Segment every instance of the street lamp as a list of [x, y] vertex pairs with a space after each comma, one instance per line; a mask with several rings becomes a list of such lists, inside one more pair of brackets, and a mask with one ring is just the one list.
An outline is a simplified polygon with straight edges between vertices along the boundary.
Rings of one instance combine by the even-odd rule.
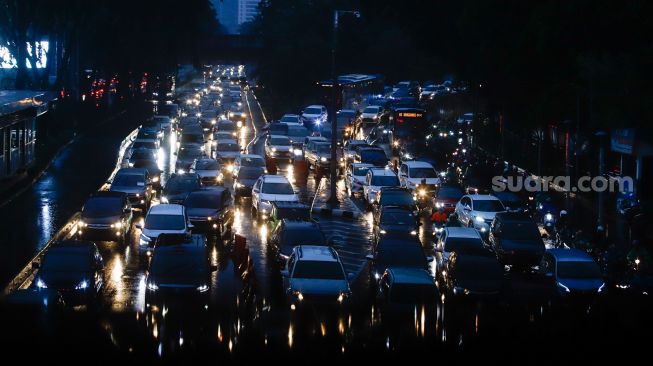
[[332, 206], [338, 203], [336, 191], [337, 173], [337, 167], [339, 162], [337, 160], [337, 121], [336, 117], [337, 105], [336, 89], [338, 84], [336, 72], [336, 60], [337, 38], [339, 19], [340, 15], [347, 14], [360, 18], [360, 12], [352, 10], [334, 10], [333, 27], [333, 34], [331, 54], [332, 58], [331, 72], [332, 88], [331, 94], [332, 109], [330, 114], [331, 116], [331, 152], [330, 175], [330, 195], [328, 201]]

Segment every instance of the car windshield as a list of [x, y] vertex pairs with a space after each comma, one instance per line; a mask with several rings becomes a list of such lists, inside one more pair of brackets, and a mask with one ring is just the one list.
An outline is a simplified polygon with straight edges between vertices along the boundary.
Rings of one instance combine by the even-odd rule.
[[448, 237], [445, 242], [444, 251], [448, 252], [469, 253], [480, 253], [484, 252], [483, 244], [481, 238], [476, 239], [470, 238], [458, 238]]
[[437, 197], [437, 198], [444, 199], [451, 199], [458, 200], [463, 196], [463, 192], [460, 188], [452, 187], [442, 187], [438, 190]]
[[288, 127], [288, 135], [289, 137], [300, 138], [305, 138], [309, 134], [307, 129], [304, 127], [298, 126]]
[[298, 116], [283, 116], [281, 120], [280, 121], [282, 122], [295, 123], [299, 122], [299, 120]]
[[379, 107], [373, 106], [369, 107], [366, 107], [363, 112], [364, 113], [377, 113], [379, 109]]
[[409, 212], [405, 211], [396, 211], [392, 212], [384, 212], [380, 220], [382, 224], [403, 225], [415, 225], [416, 221], [414, 216]]
[[353, 170], [353, 175], [358, 176], [362, 176], [366, 175], [366, 174], [369, 169], [369, 167], [354, 167]]
[[534, 222], [518, 222], [512, 223], [504, 223], [502, 229], [502, 234], [506, 239], [515, 240], [523, 240], [530, 241], [532, 240], [538, 242], [540, 241], [541, 237], [539, 230], [537, 226]]
[[562, 261], [558, 263], [557, 269], [559, 278], [570, 279], [598, 279], [602, 278], [601, 272], [598, 266], [595, 262], [585, 261]]
[[240, 147], [238, 143], [224, 143], [224, 142], [218, 144], [216, 149], [218, 150], [216, 151], [231, 152], [236, 152], [240, 151]]
[[316, 144], [315, 147], [316, 152], [319, 154], [329, 154], [331, 150], [331, 148], [330, 144]]
[[295, 266], [293, 274], [293, 278], [319, 279], [322, 280], [345, 280], [344, 273], [339, 263], [334, 261], [314, 261], [307, 260], [303, 261], [299, 261]]
[[202, 143], [204, 138], [202, 134], [186, 133], [182, 133], [180, 140], [181, 143]]
[[385, 191], [381, 193], [380, 204], [383, 205], [391, 205], [406, 206], [410, 206], [414, 205], [413, 197], [411, 193], [406, 191], [390, 192]]
[[270, 145], [279, 146], [290, 146], [290, 142], [289, 139], [285, 138], [271, 138], [269, 139], [269, 143]]
[[410, 170], [410, 174], [411, 178], [435, 178], [438, 176], [437, 175], [436, 171], [432, 168], [411, 168]]
[[89, 252], [81, 250], [51, 249], [45, 255], [41, 265], [41, 270], [48, 272], [86, 272], [91, 270], [91, 262]]
[[179, 150], [178, 156], [182, 158], [195, 158], [200, 156], [203, 154], [202, 150], [198, 148], [194, 148], [184, 147]]
[[264, 169], [260, 167], [256, 167], [258, 168], [241, 168], [238, 172], [238, 179], [256, 179], [260, 177], [261, 175], [265, 173]]
[[314, 115], [315, 114], [321, 114], [322, 112], [323, 111], [319, 108], [306, 108], [303, 113], [306, 114]]
[[144, 228], [151, 230], [181, 230], [185, 229], [185, 220], [183, 215], [159, 214], [148, 214], [146, 217], [145, 224]]
[[235, 125], [232, 123], [224, 122], [220, 122], [217, 127], [219, 131], [230, 131], [230, 132], [235, 130]]
[[132, 146], [132, 149], [136, 149], [143, 148], [153, 150], [157, 149], [156, 143], [151, 141], [135, 141]]
[[310, 228], [294, 229], [289, 229], [282, 231], [280, 241], [282, 245], [290, 246], [294, 246], [302, 244], [319, 245], [325, 245], [326, 243], [325, 239], [322, 233], [318, 228], [314, 227], [308, 227]]
[[436, 287], [434, 285], [416, 284], [393, 284], [390, 294], [390, 300], [395, 303], [410, 304], [432, 303], [438, 299]]
[[122, 186], [126, 187], [143, 186], [145, 185], [145, 175], [129, 174], [119, 174], [114, 177], [112, 184], [114, 186]]
[[428, 86], [423, 89], [425, 91], [435, 91], [436, 89], [436, 87], [434, 86]]
[[488, 212], [497, 212], [504, 211], [504, 208], [502, 204], [499, 200], [473, 200], [473, 208], [475, 211]]
[[205, 257], [198, 252], [194, 251], [189, 251], [180, 250], [176, 251], [156, 252], [152, 259], [151, 270], [152, 274], [159, 279], [164, 278], [175, 278], [175, 282], [186, 283], [196, 281], [201, 281], [203, 277], [208, 275], [209, 271], [208, 264]]
[[363, 150], [360, 154], [361, 162], [368, 163], [376, 165], [385, 165], [387, 162], [387, 158], [384, 152], [379, 150]]
[[503, 274], [503, 269], [496, 259], [470, 260], [461, 260], [462, 258], [457, 259], [455, 269], [455, 277], [460, 280], [489, 281], [501, 281]]
[[200, 188], [199, 182], [195, 179], [183, 178], [173, 178], [167, 181], [165, 188], [166, 193], [171, 194], [182, 192], [187, 192], [195, 190]]
[[123, 202], [120, 198], [110, 197], [93, 197], [88, 200], [85, 204], [82, 212], [84, 217], [94, 218], [97, 217], [116, 216], [120, 214], [123, 207]]
[[216, 170], [220, 169], [220, 166], [218, 162], [214, 160], [201, 160], [196, 162], [195, 169], [198, 170]]
[[392, 245], [387, 247], [383, 247], [378, 251], [376, 259], [377, 265], [378, 268], [399, 267], [426, 268], [426, 259], [423, 251], [421, 247], [417, 245], [412, 245], [412, 243], [407, 243], [407, 245]]
[[243, 167], [264, 167], [265, 165], [265, 161], [260, 157], [241, 157], [240, 160], [240, 166]]
[[154, 155], [152, 154], [151, 150], [139, 150], [141, 151], [136, 151], [132, 153], [130, 159], [133, 160], [146, 160], [155, 159]]
[[376, 175], [372, 177], [371, 181], [371, 185], [374, 186], [399, 186], [399, 181], [397, 177], [393, 175], [389, 176], [384, 175], [382, 176]]
[[275, 183], [267, 182], [263, 184], [262, 193], [267, 194], [282, 194], [289, 195], [294, 193], [292, 186], [288, 183]]
[[222, 199], [221, 195], [217, 194], [190, 194], [184, 202], [184, 206], [191, 208], [199, 208], [218, 209], [222, 209]]
[[[310, 217], [310, 212], [308, 208], [294, 208], [276, 207], [276, 215], [277, 219], [283, 219], [306, 220], [310, 220], [311, 216]], [[316, 231], [320, 229], [312, 228], [310, 230]]]

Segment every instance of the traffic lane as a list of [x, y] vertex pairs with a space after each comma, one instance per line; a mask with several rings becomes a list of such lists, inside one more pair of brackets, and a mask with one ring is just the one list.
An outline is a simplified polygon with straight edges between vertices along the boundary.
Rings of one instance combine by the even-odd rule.
[[20, 195], [0, 209], [3, 218], [0, 222], [0, 245], [4, 254], [0, 257], [0, 281], [6, 283], [33, 257], [82, 205], [87, 197], [101, 185], [115, 166], [116, 151], [121, 142], [133, 127], [136, 117], [132, 114], [122, 114], [85, 133], [63, 150], [37, 182]]

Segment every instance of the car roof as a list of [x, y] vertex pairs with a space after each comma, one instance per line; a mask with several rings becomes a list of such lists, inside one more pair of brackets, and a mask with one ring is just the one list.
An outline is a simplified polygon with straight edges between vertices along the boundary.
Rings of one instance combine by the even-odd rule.
[[280, 208], [309, 208], [309, 206], [305, 204], [300, 202], [290, 201], [274, 201], [273, 200], [272, 205], [277, 207]]
[[357, 168], [371, 167], [369, 168], [374, 167], [374, 165], [369, 163], [352, 163], [351, 166], [356, 168], [359, 167]]
[[498, 198], [492, 195], [485, 195], [477, 194], [474, 194], [470, 195], [465, 195], [465, 197], [468, 197], [472, 199], [473, 200], [489, 200], [500, 201]]
[[244, 158], [264, 158], [260, 155], [256, 154], [241, 154], [239, 158], [240, 159], [242, 160]]
[[306, 107], [304, 108], [326, 108], [325, 106], [321, 105], [310, 105]]
[[462, 238], [481, 239], [479, 232], [475, 229], [470, 227], [445, 227], [444, 229], [447, 233], [446, 238]]
[[96, 247], [94, 243], [90, 241], [78, 240], [63, 240], [57, 242], [53, 245], [46, 251], [45, 256], [47, 256], [49, 252], [72, 252], [91, 253]]
[[390, 169], [380, 168], [372, 168], [368, 170], [374, 175], [379, 176], [396, 176], [396, 173]]
[[262, 179], [267, 182], [280, 182], [289, 183], [289, 181], [287, 177], [279, 175], [267, 174], [265, 174], [261, 176]]
[[289, 139], [289, 137], [285, 135], [269, 135], [268, 138], [280, 138]]
[[194, 196], [210, 196], [221, 195], [225, 190], [226, 192], [227, 188], [219, 186], [215, 186], [217, 187], [212, 187], [208, 189], [203, 189], [190, 192], [189, 196], [193, 195]]
[[285, 114], [282, 116], [282, 120], [285, 117], [299, 117], [299, 115], [297, 114]]
[[548, 249], [547, 252], [554, 256], [555, 259], [559, 262], [580, 262], [578, 261], [587, 262], [594, 262], [594, 260], [585, 252], [581, 250], [575, 249]]
[[300, 220], [290, 219], [283, 219], [282, 221], [284, 225], [284, 228], [297, 229], [299, 228], [310, 229], [320, 230], [319, 224], [313, 221]]
[[302, 245], [295, 248], [300, 260], [322, 261], [331, 262], [338, 262], [337, 253], [331, 247], [325, 246], [320, 246]]
[[417, 268], [397, 267], [390, 267], [386, 270], [393, 276], [394, 283], [403, 284], [413, 284], [434, 285], [433, 279], [430, 275], [426, 270]]
[[388, 205], [390, 206], [382, 206], [381, 209], [382, 213], [390, 212], [394, 211], [395, 212], [407, 212], [412, 214], [412, 210], [410, 210], [404, 207], [400, 206]]
[[377, 249], [387, 247], [405, 246], [414, 245], [418, 245], [422, 248], [422, 245], [418, 237], [408, 234], [403, 235], [383, 236], [379, 241], [377, 245]]
[[533, 220], [530, 216], [525, 213], [521, 212], [498, 212], [495, 217], [500, 220], [504, 221], [515, 222], [533, 222]]
[[147, 170], [144, 168], [120, 168], [116, 173], [116, 175], [143, 175], [147, 173]]
[[433, 165], [427, 162], [415, 160], [411, 161], [403, 161], [402, 164], [404, 164], [408, 166], [410, 168], [421, 168], [419, 167], [428, 168], [433, 168]]
[[238, 141], [234, 139], [220, 139], [216, 141], [218, 142], [216, 143], [221, 144], [238, 144]]
[[122, 192], [110, 191], [98, 191], [93, 193], [89, 196], [89, 200], [91, 198], [121, 198], [121, 199], [126, 197], [126, 193]]
[[157, 204], [159, 205], [152, 206], [149, 211], [148, 214], [162, 215], [166, 214], [175, 215], [182, 215], [184, 212], [184, 206], [177, 204]]

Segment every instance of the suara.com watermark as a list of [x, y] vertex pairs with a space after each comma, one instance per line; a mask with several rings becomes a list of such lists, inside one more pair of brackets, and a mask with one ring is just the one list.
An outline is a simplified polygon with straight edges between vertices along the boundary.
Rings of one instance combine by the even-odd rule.
[[492, 189], [499, 192], [502, 191], [519, 192], [524, 190], [530, 192], [540, 192], [547, 191], [552, 189], [570, 192], [624, 192], [631, 191], [634, 186], [634, 178], [627, 176], [622, 177], [586, 176], [582, 176], [574, 180], [569, 176], [548, 176], [536, 177], [532, 176], [522, 177], [523, 176], [511, 177], [496, 176], [492, 178]]

